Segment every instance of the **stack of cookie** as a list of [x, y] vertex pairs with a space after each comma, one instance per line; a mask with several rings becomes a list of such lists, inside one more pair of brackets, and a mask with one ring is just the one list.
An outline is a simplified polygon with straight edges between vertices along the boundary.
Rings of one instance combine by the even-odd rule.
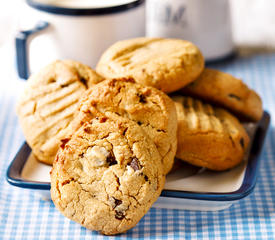
[[51, 173], [51, 193], [55, 206], [67, 217], [92, 230], [96, 230], [108, 235], [124, 232], [136, 225], [157, 199], [163, 189], [166, 175], [172, 168], [175, 157], [195, 165], [215, 170], [224, 170], [236, 166], [243, 158], [250, 140], [237, 117], [254, 121], [260, 120], [262, 113], [261, 101], [257, 94], [239, 80], [225, 73], [204, 68], [204, 59], [198, 48], [190, 42], [174, 39], [139, 38], [119, 42], [108, 48], [99, 61], [96, 72], [87, 66], [73, 61], [56, 61], [43, 69], [28, 80], [25, 92], [17, 106], [17, 113], [27, 141], [39, 161], [53, 165]]
[[229, 169], [239, 164], [243, 159], [249, 143], [249, 137], [239, 120], [256, 122], [261, 119], [263, 112], [261, 98], [243, 82], [229, 74], [216, 70], [204, 68], [204, 60], [199, 50], [190, 42], [175, 39], [141, 38], [118, 42], [105, 51], [97, 66], [97, 72], [106, 78], [131, 77], [141, 84], [152, 86], [170, 94], [176, 105], [178, 121], [178, 144], [176, 157], [191, 164], [217, 171]]
[[51, 172], [51, 194], [56, 207], [67, 217], [90, 229], [96, 230], [109, 235], [123, 232], [136, 225], [159, 196], [164, 186], [165, 176], [172, 168], [177, 146], [177, 121], [175, 105], [171, 99], [163, 92], [155, 88], [138, 84], [132, 78], [112, 79], [104, 79], [87, 66], [76, 62], [68, 61], [56, 61], [43, 69], [29, 79], [24, 93], [17, 106], [17, 111], [19, 119], [27, 140], [37, 158], [41, 161], [51, 164], [54, 156], [53, 168]]
[[137, 84], [131, 79], [108, 79], [87, 90], [80, 103], [79, 109], [71, 125], [72, 135], [63, 140], [63, 144], [57, 154], [51, 176], [52, 186], [51, 190], [52, 198], [57, 208], [66, 216], [90, 229], [96, 230], [108, 235], [123, 232], [134, 226], [149, 209], [159, 196], [164, 186], [165, 174], [169, 172], [172, 167], [177, 145], [176, 135], [177, 125], [175, 107], [172, 100], [164, 93], [154, 88]]

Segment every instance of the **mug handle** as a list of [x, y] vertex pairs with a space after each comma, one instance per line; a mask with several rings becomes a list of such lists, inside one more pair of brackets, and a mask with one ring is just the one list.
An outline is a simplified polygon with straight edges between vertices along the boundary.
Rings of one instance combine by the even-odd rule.
[[41, 31], [45, 29], [49, 26], [49, 23], [45, 21], [39, 21], [32, 29], [18, 32], [15, 38], [16, 56], [16, 61], [17, 69], [19, 77], [26, 80], [29, 76], [29, 66], [28, 51], [27, 53], [28, 47], [28, 43], [27, 41], [30, 36]]

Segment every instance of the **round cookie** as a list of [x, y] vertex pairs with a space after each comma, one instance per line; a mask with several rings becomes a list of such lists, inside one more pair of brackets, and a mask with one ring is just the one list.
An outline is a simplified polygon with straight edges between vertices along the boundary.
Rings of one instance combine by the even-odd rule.
[[101, 82], [88, 90], [83, 98], [80, 102], [80, 111], [76, 115], [72, 124], [77, 129], [83, 122], [88, 121], [96, 116], [98, 111], [105, 115], [110, 117], [119, 116], [133, 121], [139, 125], [154, 142], [162, 158], [165, 174], [167, 174], [172, 168], [177, 145], [177, 117], [174, 102], [164, 93], [154, 88], [137, 84], [131, 79], [110, 79]]
[[221, 108], [212, 107], [211, 105], [203, 103], [199, 100], [193, 99], [189, 97], [178, 96], [174, 96], [173, 99], [175, 101], [178, 118], [178, 145], [176, 157], [191, 164], [213, 170], [219, 171], [229, 169], [239, 164], [243, 159], [249, 143], [249, 138], [245, 130], [238, 120], [238, 119], [225, 110]]
[[261, 119], [263, 112], [262, 103], [261, 99], [256, 92], [249, 88], [245, 83], [229, 74], [217, 70], [211, 69], [205, 69], [199, 77], [198, 79], [181, 90], [182, 93], [193, 96], [217, 105], [225, 108], [232, 112], [238, 116], [242, 119], [252, 121], [257, 121]]
[[178, 39], [145, 38], [136, 38], [117, 42], [106, 50], [101, 57], [96, 69], [101, 75], [107, 78], [132, 77], [137, 82], [143, 85], [152, 86], [165, 92], [168, 93], [178, 90], [197, 78], [204, 68], [204, 59], [198, 48], [190, 42]]
[[26, 83], [26, 88], [17, 105], [16, 110], [22, 128], [26, 139], [37, 159], [48, 164], [52, 164], [60, 143], [60, 139], [66, 135], [67, 129], [73, 117], [74, 113], [77, 109], [79, 97], [81, 97], [88, 87], [98, 82], [102, 79], [96, 72], [86, 66], [84, 71], [77, 66], [85, 66], [80, 64], [73, 66], [70, 64], [74, 62], [60, 61], [55, 61], [42, 69], [41, 71], [31, 76]]
[[161, 158], [154, 144], [137, 124], [129, 121], [120, 121], [119, 118], [113, 119], [102, 116], [93, 119], [89, 122], [84, 123], [70, 138], [63, 139], [63, 144], [57, 154], [51, 173], [51, 193], [52, 199], [55, 205], [65, 216], [91, 230], [95, 230], [107, 235], [122, 233], [135, 226], [157, 199], [163, 189], [165, 178], [162, 167]]

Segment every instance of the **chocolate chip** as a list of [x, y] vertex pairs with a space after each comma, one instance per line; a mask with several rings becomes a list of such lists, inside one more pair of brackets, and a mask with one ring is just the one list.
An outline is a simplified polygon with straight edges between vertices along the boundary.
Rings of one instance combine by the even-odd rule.
[[99, 122], [102, 123], [106, 122], [108, 118], [107, 117], [103, 117], [101, 118], [100, 118]]
[[85, 132], [89, 134], [91, 133], [91, 131], [90, 127], [85, 127], [84, 129], [84, 133]]
[[126, 216], [122, 213], [124, 212], [116, 211], [115, 210], [116, 215], [115, 213], [115, 218], [119, 220], [121, 220]]
[[137, 158], [135, 157], [133, 158], [132, 159], [130, 163], [128, 163], [128, 166], [132, 167], [135, 171], [139, 170], [140, 168], [140, 166]]
[[148, 181], [149, 180], [147, 175], [144, 175], [145, 182], [146, 181]]
[[81, 77], [80, 78], [80, 82], [84, 84], [85, 88], [88, 89], [87, 80], [85, 78]]
[[144, 103], [146, 103], [146, 99], [145, 95], [141, 94], [138, 94], [139, 100], [139, 102]]
[[142, 125], [142, 122], [138, 121], [138, 123], [137, 121], [138, 125]]
[[234, 94], [229, 94], [228, 96], [232, 98], [234, 98], [240, 101], [242, 99], [240, 97]]
[[113, 208], [115, 208], [123, 203], [122, 202], [122, 201], [113, 197], [110, 198], [112, 199], [110, 199], [113, 204], [113, 206], [112, 204]]
[[106, 159], [106, 161], [110, 167], [111, 166], [117, 164], [116, 158], [115, 157], [113, 153], [114, 152], [110, 152], [110, 153]]
[[61, 144], [60, 146], [63, 150], [66, 144], [70, 139], [71, 138], [63, 138], [65, 139], [61, 139]]
[[240, 144], [244, 150], [244, 139], [242, 137], [240, 140]]

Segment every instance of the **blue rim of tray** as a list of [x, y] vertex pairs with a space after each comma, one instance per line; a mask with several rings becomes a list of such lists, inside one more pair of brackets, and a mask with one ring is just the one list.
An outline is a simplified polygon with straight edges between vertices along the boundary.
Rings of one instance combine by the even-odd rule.
[[[221, 201], [231, 201], [238, 200], [245, 197], [250, 194], [253, 190], [256, 184], [259, 166], [260, 159], [265, 137], [267, 132], [270, 121], [270, 116], [268, 112], [264, 112], [262, 119], [259, 122], [257, 127], [249, 156], [244, 178], [241, 186], [238, 190], [231, 192], [224, 193], [206, 192], [177, 191], [173, 190], [163, 190], [161, 194], [162, 197], [169, 197], [191, 199], [198, 200]], [[31, 150], [27, 143], [24, 143], [18, 152], [8, 168], [6, 178], [8, 182], [12, 185], [22, 188], [32, 189], [39, 190], [50, 190], [50, 182], [40, 182], [30, 181], [26, 180], [21, 177], [21, 173], [31, 151]]]

